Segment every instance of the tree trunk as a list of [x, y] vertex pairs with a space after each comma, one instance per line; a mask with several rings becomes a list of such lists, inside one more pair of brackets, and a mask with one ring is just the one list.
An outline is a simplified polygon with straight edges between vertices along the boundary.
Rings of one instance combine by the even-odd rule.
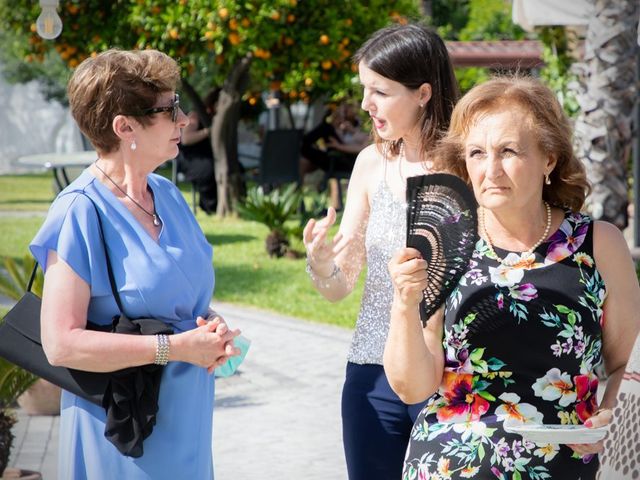
[[632, 134], [632, 112], [637, 93], [635, 76], [638, 53], [638, 26], [640, 15], [640, 3], [636, 1], [604, 0], [595, 0], [594, 16], [590, 18], [585, 45], [584, 63], [576, 66], [580, 80], [578, 99], [581, 110], [575, 122], [575, 141], [576, 153], [585, 165], [593, 190], [587, 201], [587, 208], [593, 218], [606, 220], [624, 229], [628, 223], [627, 207], [629, 199], [628, 195], [627, 170]]
[[220, 93], [216, 113], [214, 117], [211, 134], [212, 147], [214, 155], [215, 175], [216, 179], [218, 200], [216, 215], [224, 216], [236, 211], [236, 207], [242, 193], [243, 181], [238, 158], [238, 148], [237, 130], [240, 114], [240, 105], [241, 97], [248, 84], [249, 67], [251, 62], [251, 57], [247, 56], [238, 61], [227, 78]]

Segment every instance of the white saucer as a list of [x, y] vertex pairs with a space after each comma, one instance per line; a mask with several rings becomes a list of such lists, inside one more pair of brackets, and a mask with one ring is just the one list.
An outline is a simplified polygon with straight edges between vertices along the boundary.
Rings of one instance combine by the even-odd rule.
[[526, 440], [540, 444], [582, 444], [595, 443], [603, 439], [607, 432], [607, 427], [592, 428], [588, 428], [583, 425], [539, 424], [509, 424], [505, 421], [504, 428], [506, 432], [519, 434]]

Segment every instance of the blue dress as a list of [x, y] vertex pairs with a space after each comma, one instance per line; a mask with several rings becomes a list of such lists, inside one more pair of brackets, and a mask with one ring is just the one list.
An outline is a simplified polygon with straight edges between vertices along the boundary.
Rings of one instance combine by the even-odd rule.
[[[87, 320], [97, 324], [110, 324], [113, 316], [119, 313], [109, 283], [104, 252], [95, 210], [87, 195], [95, 202], [100, 212], [115, 279], [126, 314], [130, 317], [152, 317], [167, 322], [177, 333], [195, 328], [196, 316], [206, 314], [213, 290], [212, 249], [178, 189], [171, 182], [155, 174], [148, 175], [148, 183], [154, 194], [157, 213], [162, 220], [162, 230], [156, 243], [122, 203], [87, 169], [55, 198], [43, 225], [30, 245], [32, 253], [45, 270], [48, 250], [53, 250], [92, 288]], [[59, 452], [59, 479], [175, 479], [182, 478], [213, 479], [212, 424], [214, 389], [214, 377], [203, 368], [183, 362], [170, 362], [164, 369], [159, 397], [159, 409], [153, 433], [144, 441], [144, 454], [139, 458], [124, 457], [104, 436], [106, 416], [104, 409], [66, 391], [62, 395]]]

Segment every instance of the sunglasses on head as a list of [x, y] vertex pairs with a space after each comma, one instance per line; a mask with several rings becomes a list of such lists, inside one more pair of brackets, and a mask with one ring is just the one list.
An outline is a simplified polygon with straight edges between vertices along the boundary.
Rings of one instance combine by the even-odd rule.
[[171, 119], [174, 124], [177, 120], [178, 114], [180, 108], [179, 103], [179, 95], [175, 94], [173, 102], [170, 106], [158, 107], [154, 107], [144, 110], [138, 114], [132, 114], [132, 116], [146, 116], [151, 115], [156, 113], [167, 112], [171, 112]]

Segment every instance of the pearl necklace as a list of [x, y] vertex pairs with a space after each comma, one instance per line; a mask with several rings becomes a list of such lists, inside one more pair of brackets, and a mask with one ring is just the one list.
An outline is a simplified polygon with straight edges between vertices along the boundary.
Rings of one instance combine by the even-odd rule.
[[119, 186], [110, 176], [106, 174], [102, 168], [100, 168], [96, 161], [94, 164], [97, 169], [123, 194], [128, 198], [139, 208], [153, 219], [153, 226], [159, 227], [161, 224], [155, 209], [155, 202], [154, 205], [154, 209], [152, 213], [147, 210], [139, 203], [126, 193], [126, 191]]
[[515, 260], [506, 260], [497, 255], [493, 247], [491, 239], [486, 228], [484, 213], [484, 209], [480, 207], [479, 218], [480, 222], [486, 241], [489, 250], [500, 264], [508, 267], [512, 267], [522, 262], [529, 262], [534, 260], [535, 258], [534, 252], [539, 245], [544, 241], [545, 241], [549, 233], [551, 225], [551, 209], [549, 204], [545, 201], [544, 203], [546, 211], [546, 224], [545, 229], [542, 235], [536, 243], [526, 251], [521, 253], [519, 257]]

